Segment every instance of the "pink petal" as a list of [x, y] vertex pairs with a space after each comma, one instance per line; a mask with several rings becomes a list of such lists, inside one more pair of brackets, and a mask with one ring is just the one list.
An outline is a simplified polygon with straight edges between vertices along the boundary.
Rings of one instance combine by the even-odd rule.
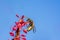
[[23, 34], [20, 36], [25, 37], [25, 35]]
[[24, 33], [28, 33], [27, 32], [26, 28], [25, 30], [23, 30]]
[[16, 29], [16, 27], [13, 27], [14, 32]]
[[11, 34], [9, 35], [14, 36], [14, 33], [12, 32], [9, 33]]

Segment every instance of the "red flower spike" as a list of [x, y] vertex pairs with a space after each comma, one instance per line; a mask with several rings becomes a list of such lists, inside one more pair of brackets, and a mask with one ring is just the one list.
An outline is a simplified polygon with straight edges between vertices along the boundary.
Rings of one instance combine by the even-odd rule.
[[27, 32], [26, 28], [25, 30], [23, 30], [24, 33], [28, 33]]
[[14, 36], [14, 33], [12, 32], [9, 33], [11, 34], [9, 35]]
[[20, 36], [25, 37], [27, 37], [23, 34]]
[[22, 40], [26, 40], [26, 38], [22, 38]]

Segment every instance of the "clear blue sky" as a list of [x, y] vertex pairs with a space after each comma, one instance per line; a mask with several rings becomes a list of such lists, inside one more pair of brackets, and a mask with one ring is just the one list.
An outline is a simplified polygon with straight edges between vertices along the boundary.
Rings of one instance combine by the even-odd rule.
[[10, 29], [11, 25], [13, 25], [15, 21], [17, 21], [18, 20], [15, 15], [16, 15], [17, 12], [19, 15], [24, 15], [31, 18], [33, 21], [34, 19], [34, 21], [36, 28], [36, 33], [33, 33], [32, 31], [27, 34], [27, 40], [60, 40], [60, 0], [0, 0], [0, 40], [8, 40], [6, 39], [11, 38], [9, 34], [9, 33], [11, 30]]

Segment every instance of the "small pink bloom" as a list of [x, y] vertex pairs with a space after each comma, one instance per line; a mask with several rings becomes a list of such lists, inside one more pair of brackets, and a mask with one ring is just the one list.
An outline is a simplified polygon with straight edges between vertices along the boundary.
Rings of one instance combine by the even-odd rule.
[[23, 37], [25, 37], [25, 35], [23, 34], [20, 35]]
[[14, 33], [12, 32], [10, 32], [10, 36], [14, 36]]
[[14, 32], [16, 29], [16, 27], [13, 27]]
[[23, 30], [24, 33], [28, 33], [27, 32], [26, 28], [25, 30]]

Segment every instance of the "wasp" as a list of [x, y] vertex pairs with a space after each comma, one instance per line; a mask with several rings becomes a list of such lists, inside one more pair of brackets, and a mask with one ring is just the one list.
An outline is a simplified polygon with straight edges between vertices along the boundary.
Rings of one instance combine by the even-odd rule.
[[36, 32], [36, 28], [35, 28], [33, 20], [32, 20], [29, 18], [25, 21], [29, 22], [29, 26], [28, 24], [27, 29], [28, 32], [32, 30], [34, 31], [32, 32]]

